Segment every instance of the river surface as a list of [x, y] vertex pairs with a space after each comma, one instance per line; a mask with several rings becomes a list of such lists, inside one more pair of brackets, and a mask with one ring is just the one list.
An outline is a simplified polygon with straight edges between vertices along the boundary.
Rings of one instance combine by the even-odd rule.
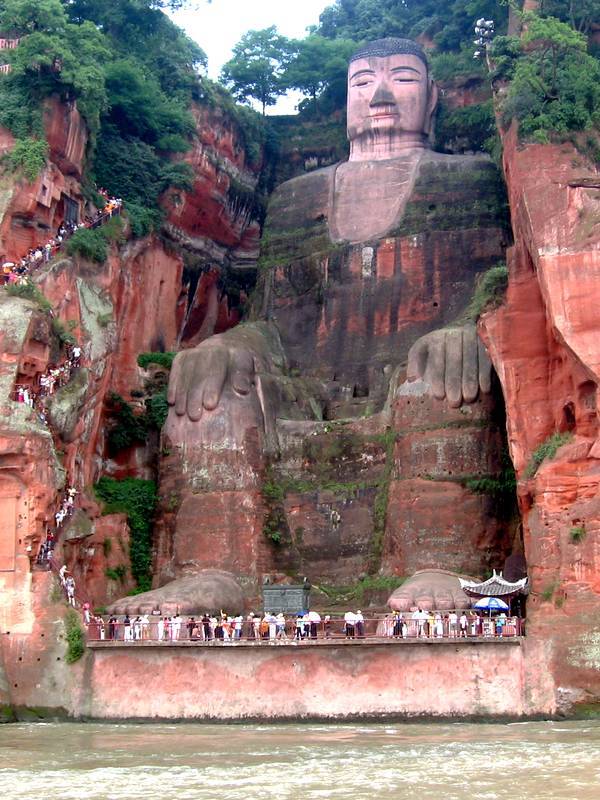
[[292, 724], [281, 725], [111, 724], [52, 723], [0, 725], [0, 788], [6, 800], [64, 800], [171, 800], [320, 800], [324, 798], [356, 800], [401, 800], [408, 798], [422, 800], [598, 800], [600, 796], [600, 721], [500, 724], [368, 724], [334, 725]]

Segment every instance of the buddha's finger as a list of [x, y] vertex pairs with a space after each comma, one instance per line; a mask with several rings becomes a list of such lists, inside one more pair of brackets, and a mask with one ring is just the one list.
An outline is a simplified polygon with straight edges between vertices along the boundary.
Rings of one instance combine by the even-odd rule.
[[491, 390], [491, 381], [492, 365], [488, 354], [483, 342], [479, 339], [478, 344], [479, 380], [479, 385], [482, 393], [488, 394]]
[[192, 380], [189, 390], [187, 393], [187, 416], [194, 422], [200, 421], [204, 409], [203, 402], [205, 387], [205, 382], [199, 379], [197, 380]]
[[433, 396], [437, 399], [442, 400], [446, 397], [445, 377], [446, 368], [446, 335], [444, 331], [440, 331], [428, 339], [428, 354], [427, 367], [425, 373], [425, 380], [430, 385]]
[[203, 371], [206, 376], [204, 382], [204, 388], [202, 401], [203, 405], [206, 410], [214, 410], [219, 402], [227, 374], [229, 356], [228, 351], [224, 349], [214, 349], [207, 354], [207, 362], [204, 366]]
[[177, 389], [178, 384], [181, 379], [182, 366], [184, 357], [183, 352], [176, 355], [171, 368], [169, 379], [167, 395], [167, 401], [169, 405], [175, 405]]
[[182, 358], [180, 366], [180, 370], [176, 380], [175, 407], [176, 414], [179, 416], [183, 416], [186, 412], [187, 406], [187, 400], [189, 381], [189, 371], [190, 365], [188, 359]]
[[234, 390], [241, 395], [248, 395], [254, 382], [253, 378], [254, 368], [254, 362], [251, 352], [243, 351], [235, 351], [232, 355], [232, 369], [231, 380]]
[[478, 355], [478, 338], [476, 328], [473, 324], [463, 328], [463, 349], [462, 372], [462, 389], [463, 401], [466, 403], [473, 403], [478, 396], [479, 388]]
[[445, 377], [445, 394], [450, 407], [457, 408], [462, 404], [463, 352], [463, 343], [462, 328], [448, 330], [446, 333], [446, 354]]
[[407, 373], [407, 380], [410, 382], [423, 378], [426, 369], [428, 357], [428, 342], [427, 338], [423, 337], [416, 341], [410, 349], [408, 354]]

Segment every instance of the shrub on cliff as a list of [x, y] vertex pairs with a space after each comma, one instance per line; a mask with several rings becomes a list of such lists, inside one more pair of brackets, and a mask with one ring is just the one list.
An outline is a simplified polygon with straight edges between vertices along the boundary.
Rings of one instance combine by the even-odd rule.
[[113, 393], [109, 396], [109, 411], [110, 419], [107, 436], [108, 450], [110, 455], [114, 456], [123, 450], [136, 445], [142, 445], [146, 443], [148, 434], [148, 427], [145, 415], [135, 414], [131, 405], [124, 400], [120, 395]]
[[524, 473], [524, 478], [533, 478], [544, 460], [550, 460], [554, 458], [559, 448], [568, 442], [573, 438], [573, 434], [569, 432], [555, 432], [537, 447], [532, 454]]
[[143, 369], [147, 369], [152, 364], [164, 367], [166, 369], [170, 369], [174, 360], [176, 353], [172, 352], [148, 352], [146, 353], [140, 353], [137, 358], [137, 364]]
[[152, 525], [157, 499], [156, 484], [152, 481], [133, 478], [118, 480], [103, 476], [94, 487], [97, 497], [104, 502], [103, 514], [126, 513], [130, 529], [130, 556], [131, 572], [137, 584], [138, 591], [148, 591], [151, 587], [152, 535]]
[[123, 237], [122, 224], [120, 218], [116, 217], [98, 228], [79, 228], [67, 242], [66, 250], [68, 255], [72, 257], [78, 256], [89, 261], [97, 263], [104, 263], [108, 256], [108, 247], [110, 243], [121, 242]]
[[10, 284], [6, 285], [5, 290], [8, 295], [34, 301], [42, 311], [46, 312], [51, 310], [52, 306], [50, 302], [43, 294], [39, 288], [32, 281], [28, 281], [20, 284]]
[[74, 609], [69, 608], [65, 614], [64, 621], [67, 643], [66, 662], [70, 664], [74, 663], [82, 657], [85, 651], [85, 635], [80, 622], [79, 616]]
[[[517, 45], [506, 36], [492, 48], [492, 57], [501, 59], [503, 76], [511, 79], [509, 90], [502, 104], [502, 122], [507, 126], [514, 117], [519, 121], [519, 132], [522, 137], [547, 143], [549, 133], [564, 133], [571, 130], [584, 130], [600, 124], [600, 61], [587, 53], [587, 42], [585, 37], [566, 23], [551, 17], [543, 18], [534, 14], [524, 15], [527, 28]], [[511, 59], [509, 50], [518, 54]]]
[[49, 149], [47, 141], [43, 138], [28, 137], [24, 139], [17, 139], [12, 150], [5, 155], [3, 160], [11, 171], [20, 171], [29, 182], [33, 182], [46, 165]]

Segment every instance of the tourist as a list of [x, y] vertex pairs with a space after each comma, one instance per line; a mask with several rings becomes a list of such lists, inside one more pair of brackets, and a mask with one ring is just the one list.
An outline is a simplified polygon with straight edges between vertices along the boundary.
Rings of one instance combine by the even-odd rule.
[[84, 622], [84, 624], [89, 625], [90, 623], [90, 603], [86, 601], [83, 605], [82, 607]]
[[188, 634], [188, 638], [191, 639], [193, 630], [194, 629], [196, 624], [195, 619], [192, 615], [191, 617], [189, 617], [186, 623], [186, 626]]
[[297, 614], [295, 621], [295, 639], [299, 641], [303, 638], [303, 614]]
[[210, 619], [207, 613], [205, 613], [202, 618], [203, 639], [208, 642], [211, 638], [211, 634]]
[[459, 623], [460, 635], [461, 638], [467, 638], [468, 632], [468, 620], [465, 611], [463, 610], [459, 619]]
[[440, 612], [436, 612], [434, 618], [435, 638], [443, 638], [444, 634], [444, 626], [442, 616]]
[[142, 637], [142, 629], [141, 618], [138, 614], [133, 621], [133, 639], [136, 641], [141, 641]]
[[110, 615], [108, 623], [108, 634], [109, 640], [114, 640], [116, 637], [118, 622], [117, 624], [117, 619], [114, 615]]
[[75, 597], [75, 582], [72, 576], [67, 576], [65, 581], [65, 585], [67, 596], [67, 600], [70, 605], [74, 607], [76, 606]]
[[358, 638], [365, 638], [365, 627], [364, 618], [362, 613], [359, 609], [355, 615], [355, 628], [356, 634]]
[[165, 623], [166, 617], [159, 617], [157, 624], [157, 637], [158, 641], [164, 641], [165, 637]]
[[133, 640], [132, 630], [130, 617], [127, 613], [123, 620], [123, 641], [129, 642]]
[[178, 612], [171, 618], [171, 639], [174, 641], [178, 641], [180, 636], [181, 618]]
[[417, 637], [422, 638], [427, 638], [425, 627], [427, 618], [428, 617], [427, 613], [419, 607], [412, 613], [412, 618], [415, 622], [416, 632]]
[[310, 639], [316, 639], [318, 634], [318, 627], [321, 622], [321, 618], [319, 614], [315, 611], [311, 611], [308, 613], [309, 623]]
[[244, 621], [243, 615], [239, 614], [234, 618], [233, 625], [233, 631], [234, 639], [239, 641], [242, 637], [242, 632]]
[[325, 615], [323, 622], [324, 635], [326, 639], [331, 638], [332, 634], [332, 624], [330, 615]]
[[355, 638], [355, 615], [352, 611], [347, 611], [344, 616], [344, 622], [345, 634], [346, 638]]
[[449, 634], [450, 638], [457, 638], [458, 622], [458, 617], [455, 611], [451, 611], [448, 616], [449, 624]]
[[495, 623], [496, 631], [496, 635], [502, 638], [504, 626], [507, 622], [507, 618], [506, 614], [502, 611], [496, 618], [496, 625]]

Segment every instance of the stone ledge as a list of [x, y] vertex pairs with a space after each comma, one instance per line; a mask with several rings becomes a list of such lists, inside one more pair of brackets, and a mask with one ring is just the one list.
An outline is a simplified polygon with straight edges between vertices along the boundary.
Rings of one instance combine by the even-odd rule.
[[293, 648], [309, 651], [315, 647], [322, 648], [353, 647], [364, 648], [373, 646], [377, 647], [410, 646], [472, 646], [476, 645], [521, 646], [523, 641], [524, 637], [482, 637], [462, 639], [418, 639], [392, 640], [374, 637], [363, 641], [341, 639], [321, 640], [311, 641], [300, 644], [289, 642], [281, 644], [277, 643], [271, 644], [267, 641], [259, 643], [248, 641], [224, 644], [206, 644], [201, 641], [187, 641], [189, 640], [159, 642], [150, 640], [133, 642], [115, 641], [93, 641], [87, 642], [87, 647], [94, 650], [115, 650], [124, 649], [128, 651], [143, 649], [187, 649], [192, 648], [205, 650], [252, 649], [265, 650], [269, 648], [277, 648], [286, 650]]

